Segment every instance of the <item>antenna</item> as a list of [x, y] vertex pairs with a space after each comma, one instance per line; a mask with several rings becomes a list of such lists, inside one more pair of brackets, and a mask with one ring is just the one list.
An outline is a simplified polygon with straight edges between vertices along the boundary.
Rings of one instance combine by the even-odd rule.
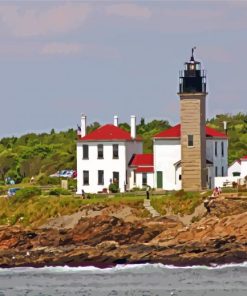
[[196, 48], [195, 45], [192, 49], [191, 61], [194, 61], [194, 52]]

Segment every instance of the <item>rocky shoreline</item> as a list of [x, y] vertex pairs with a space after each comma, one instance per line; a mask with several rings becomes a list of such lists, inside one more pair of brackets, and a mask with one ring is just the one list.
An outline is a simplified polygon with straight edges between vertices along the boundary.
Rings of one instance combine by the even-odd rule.
[[31, 266], [35, 267], [52, 266], [94, 266], [103, 268], [120, 264], [155, 263], [162, 263], [168, 265], [181, 266], [241, 263], [247, 260], [247, 201], [221, 200], [214, 202], [211, 207], [211, 213], [197, 219], [199, 220], [186, 227], [182, 222], [164, 217], [138, 219], [130, 222], [112, 215], [99, 214], [94, 217], [84, 217], [72, 228], [54, 228], [24, 229], [19, 226], [0, 226], [0, 268]]

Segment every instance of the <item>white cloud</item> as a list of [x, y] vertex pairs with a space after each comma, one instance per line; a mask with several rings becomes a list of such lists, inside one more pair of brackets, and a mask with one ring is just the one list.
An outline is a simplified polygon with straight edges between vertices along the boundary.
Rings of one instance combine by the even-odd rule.
[[91, 11], [91, 5], [84, 3], [75, 3], [71, 4], [67, 3], [62, 5], [61, 4], [57, 5], [49, 6], [45, 9], [41, 9], [37, 7], [31, 9], [26, 7], [25, 9], [15, 5], [0, 5], [0, 20], [5, 27], [14, 35], [19, 37], [38, 36], [69, 32], [80, 27], [84, 23]]
[[106, 7], [105, 11], [107, 15], [113, 15], [125, 17], [140, 18], [150, 18], [152, 14], [151, 9], [147, 7], [144, 6], [131, 3], [121, 3], [123, 4], [118, 4], [110, 5]]

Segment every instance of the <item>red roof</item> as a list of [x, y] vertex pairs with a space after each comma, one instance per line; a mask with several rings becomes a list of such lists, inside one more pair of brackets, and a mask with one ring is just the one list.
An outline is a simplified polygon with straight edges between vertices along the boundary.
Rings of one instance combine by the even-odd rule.
[[247, 160], [247, 155], [242, 157], [241, 156], [241, 160]]
[[[119, 127], [115, 126], [111, 124], [107, 124], [105, 125], [100, 127], [92, 132], [81, 138], [79, 140], [87, 141], [87, 140], [91, 141], [108, 140], [112, 141], [117, 140], [121, 140], [128, 141], [133, 140], [131, 137], [130, 133], [124, 130]], [[142, 140], [138, 135], [137, 138], [134, 140]]]
[[155, 138], [180, 138], [181, 133], [180, 130], [180, 124], [179, 124], [175, 126], [163, 131], [158, 134], [153, 137]]
[[153, 166], [153, 154], [135, 154], [133, 158], [130, 163], [130, 166]]
[[[155, 135], [154, 138], [180, 138], [181, 136], [181, 125], [179, 124], [175, 126], [159, 133], [160, 134]], [[218, 130], [211, 128], [207, 126], [206, 127], [206, 137], [227, 138], [227, 137], [228, 136], [223, 133], [218, 131]]]
[[143, 173], [154, 172], [154, 167], [139, 167], [135, 169], [135, 172], [138, 173]]
[[149, 172], [154, 172], [153, 161], [153, 154], [135, 154], [131, 160], [129, 165], [132, 167], [135, 167], [135, 171], [136, 173]]

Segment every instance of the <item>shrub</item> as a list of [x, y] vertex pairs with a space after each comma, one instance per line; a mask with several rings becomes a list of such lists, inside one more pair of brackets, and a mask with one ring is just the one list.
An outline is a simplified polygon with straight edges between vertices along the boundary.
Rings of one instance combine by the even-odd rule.
[[176, 191], [175, 196], [178, 197], [184, 197], [185, 193], [183, 189], [182, 189], [178, 191]]
[[138, 187], [134, 187], [129, 191], [133, 192], [142, 191], [146, 191], [146, 188], [144, 187], [142, 188]]
[[77, 186], [77, 180], [73, 179], [68, 179], [68, 183], [69, 189], [73, 190], [74, 192], [76, 190]]
[[51, 177], [43, 174], [38, 178], [37, 183], [41, 185], [59, 185], [60, 183], [60, 178], [58, 177]]
[[0, 195], [2, 195], [7, 191], [3, 189], [5, 188], [4, 187], [0, 187]]
[[25, 188], [18, 190], [14, 196], [10, 198], [11, 202], [13, 203], [18, 202], [22, 202], [34, 196], [42, 195], [41, 194], [41, 189], [36, 187], [29, 187]]
[[111, 183], [109, 186], [109, 191], [113, 193], [117, 193], [119, 191], [119, 187], [118, 184], [114, 183]]
[[22, 183], [30, 183], [30, 177], [26, 177], [22, 179]]
[[49, 194], [52, 195], [58, 196], [63, 195], [71, 195], [70, 191], [67, 190], [62, 188], [57, 188], [50, 190]]

